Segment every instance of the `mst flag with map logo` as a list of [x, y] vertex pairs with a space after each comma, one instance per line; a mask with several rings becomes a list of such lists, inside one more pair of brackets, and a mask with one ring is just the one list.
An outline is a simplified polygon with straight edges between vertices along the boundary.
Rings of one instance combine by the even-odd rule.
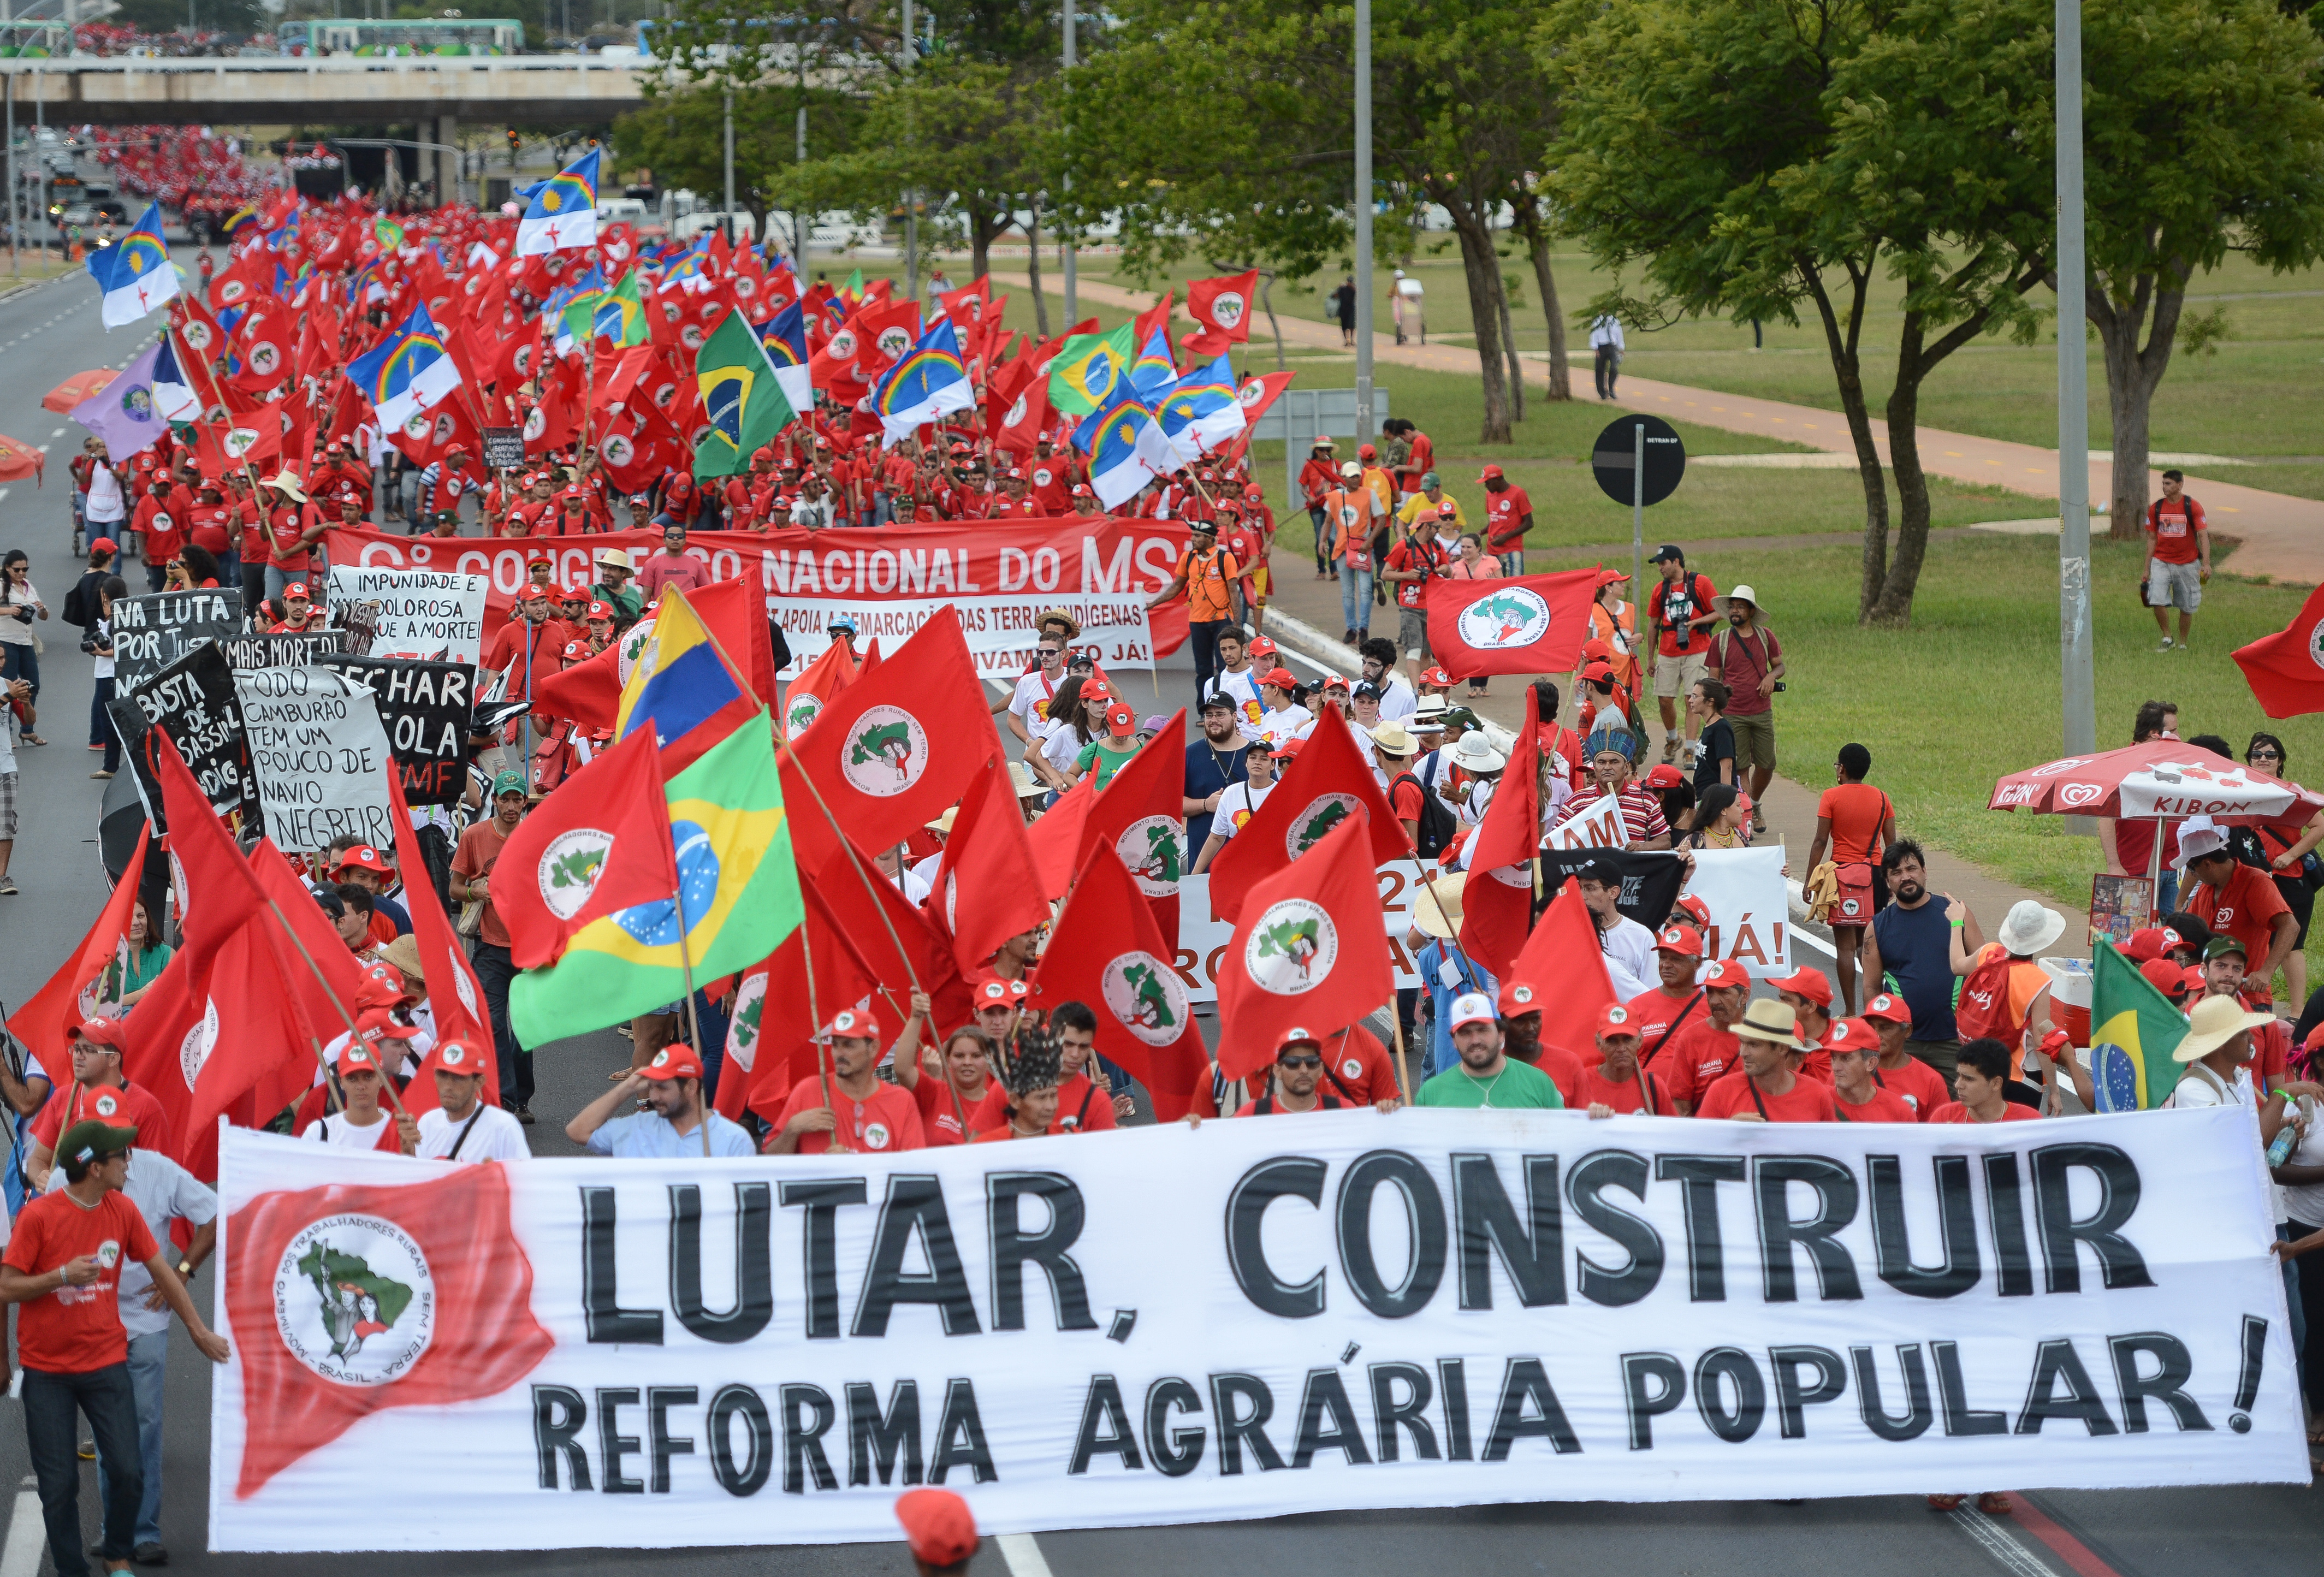
[[797, 416], [765, 349], [741, 312], [730, 312], [703, 344], [695, 362], [701, 415], [706, 426], [696, 447], [693, 471], [696, 478], [724, 476], [746, 471], [752, 455], [772, 440]]
[[1542, 575], [1481, 581], [1432, 579], [1426, 595], [1430, 649], [1447, 673], [1457, 678], [1496, 674], [1553, 674], [1571, 672], [1577, 664], [1589, 631], [1589, 609], [1598, 582], [1596, 567]]
[[1183, 1116], [1208, 1073], [1209, 1058], [1184, 980], [1173, 964], [1176, 948], [1156, 924], [1140, 883], [1111, 846], [1100, 845], [1088, 856], [1032, 982], [1033, 994], [1044, 1009], [1074, 1000], [1091, 1006], [1097, 1019], [1097, 1051], [1129, 1071], [1152, 1095], [1157, 1121], [1169, 1122]]
[[[244, 1433], [235, 1495], [246, 1498], [381, 1408], [477, 1401], [512, 1387], [550, 1355], [556, 1342], [531, 1314], [533, 1268], [512, 1227], [508, 1178], [500, 1166], [468, 1166], [436, 1181], [395, 1186], [346, 1185], [261, 1194], [230, 1214], [226, 1233], [227, 1325], [240, 1374], [244, 1416], [264, 1424]], [[327, 1471], [375, 1487], [380, 1464], [366, 1453], [350, 1450]]]
[[1086, 872], [1093, 850], [1109, 846], [1124, 865], [1140, 893], [1151, 907], [1159, 934], [1174, 940], [1179, 935], [1179, 887], [1187, 854], [1184, 804], [1185, 714], [1182, 707], [1130, 762], [1117, 770], [1111, 782], [1088, 807], [1077, 841], [1076, 872]]
[[494, 905], [510, 936], [512, 961], [521, 969], [555, 964], [571, 937], [601, 917], [640, 904], [670, 898], [678, 881], [658, 749], [651, 731], [639, 728], [584, 767], [511, 833], [492, 873]]
[[1305, 855], [1249, 889], [1232, 937], [1217, 968], [1222, 1073], [1230, 1079], [1248, 1077], [1271, 1065], [1277, 1044], [1294, 1028], [1320, 1039], [1390, 999], [1396, 984], [1380, 912], [1375, 863], [1358, 818], [1347, 816]]
[[1412, 857], [1412, 846], [1390, 808], [1349, 724], [1327, 709], [1258, 813], [1238, 830], [1210, 868], [1208, 891], [1213, 915], [1230, 921], [1241, 918], [1249, 892], [1260, 881], [1299, 859], [1343, 822], [1353, 818], [1368, 823], [1369, 856], [1375, 866]]

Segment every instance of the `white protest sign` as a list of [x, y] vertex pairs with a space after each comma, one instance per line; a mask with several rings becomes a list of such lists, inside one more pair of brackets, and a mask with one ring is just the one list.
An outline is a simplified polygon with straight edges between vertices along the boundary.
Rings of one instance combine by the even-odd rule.
[[333, 609], [377, 604], [377, 631], [367, 655], [374, 658], [416, 658], [475, 664], [481, 658], [489, 578], [482, 575], [419, 569], [398, 569], [363, 565], [333, 565], [328, 571], [328, 599]]
[[894, 1540], [896, 1493], [922, 1481], [963, 1493], [985, 1534], [1499, 1503], [1795, 1499], [2021, 1483], [2084, 1489], [2309, 1480], [2295, 1354], [2250, 1113], [2221, 1108], [1991, 1125], [1782, 1125], [1506, 1111], [1327, 1111], [1293, 1121], [1230, 1120], [996, 1146], [718, 1160], [551, 1158], [463, 1167], [229, 1129], [222, 1138], [219, 1329], [234, 1348], [214, 1387], [209, 1533], [221, 1552], [706, 1546]]
[[1548, 845], [1562, 850], [1624, 849], [1629, 841], [1619, 799], [1604, 795], [1586, 812], [1580, 813], [1548, 834]]
[[[1215, 1001], [1218, 968], [1232, 938], [1233, 924], [1211, 914], [1207, 874], [1181, 876], [1177, 888], [1180, 918], [1178, 949], [1175, 965], [1194, 1002]], [[1378, 867], [1377, 873], [1384, 924], [1397, 989], [1414, 989], [1424, 984], [1404, 944], [1413, 926], [1413, 913], [1419, 881], [1415, 862], [1407, 860]]]
[[331, 670], [315, 666], [241, 671], [234, 675], [268, 835], [284, 851], [320, 851], [342, 833], [354, 833], [375, 846], [392, 846], [393, 832], [386, 772], [394, 758], [371, 690]]
[[1695, 865], [1685, 893], [1702, 899], [1711, 912], [1706, 939], [1707, 956], [1712, 960], [1735, 960], [1757, 979], [1792, 973], [1788, 890], [1783, 872], [1785, 853], [1783, 845], [1730, 850], [1695, 850]]

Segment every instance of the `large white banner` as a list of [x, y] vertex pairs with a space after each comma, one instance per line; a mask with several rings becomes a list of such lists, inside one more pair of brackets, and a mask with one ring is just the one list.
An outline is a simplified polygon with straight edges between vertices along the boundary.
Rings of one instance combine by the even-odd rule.
[[1705, 948], [1709, 959], [1738, 961], [1756, 979], [1792, 973], [1788, 890], [1783, 873], [1786, 851], [1779, 844], [1763, 848], [1694, 851], [1695, 865], [1684, 892], [1702, 899], [1711, 911]]
[[374, 846], [393, 847], [393, 831], [386, 771], [393, 756], [371, 689], [328, 669], [309, 666], [243, 670], [234, 675], [267, 834], [285, 852], [324, 850], [341, 833], [355, 833]]
[[933, 1151], [704, 1161], [546, 1160], [466, 1169], [229, 1130], [221, 1147], [223, 1322], [235, 1353], [215, 1388], [210, 1520], [213, 1548], [233, 1551], [716, 1545], [891, 1540], [895, 1494], [922, 1481], [962, 1491], [987, 1533], [1494, 1502], [1795, 1498], [2031, 1485], [2093, 1488], [2308, 1480], [2294, 1357], [2252, 1118], [2233, 1109], [2065, 1119], [1996, 1127], [1794, 1126], [1411, 1109], [1182, 1125]]
[[376, 604], [376, 632], [367, 655], [374, 658], [410, 658], [475, 664], [481, 660], [489, 580], [483, 575], [419, 569], [395, 569], [361, 564], [331, 566], [328, 574], [327, 597], [333, 608]]

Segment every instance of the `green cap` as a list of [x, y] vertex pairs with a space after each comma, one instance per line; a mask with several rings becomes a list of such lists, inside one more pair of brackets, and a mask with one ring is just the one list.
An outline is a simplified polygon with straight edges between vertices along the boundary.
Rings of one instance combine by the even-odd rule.
[[507, 793], [528, 794], [527, 785], [523, 775], [515, 771], [503, 771], [495, 776], [492, 784], [492, 798], [495, 800]]
[[79, 1121], [61, 1134], [55, 1152], [59, 1158], [70, 1166], [85, 1167], [99, 1157], [132, 1149], [139, 1134], [135, 1126], [113, 1127], [93, 1119]]
[[2246, 945], [2240, 940], [2231, 935], [2217, 935], [2206, 945], [2203, 955], [2206, 962], [2218, 958], [2228, 953], [2243, 955], [2248, 963], [2249, 953]]

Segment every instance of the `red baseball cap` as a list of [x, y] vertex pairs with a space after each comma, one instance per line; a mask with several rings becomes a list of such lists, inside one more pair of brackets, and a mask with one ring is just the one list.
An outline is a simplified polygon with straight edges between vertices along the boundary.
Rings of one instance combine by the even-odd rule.
[[1625, 1035], [1636, 1037], [1640, 1033], [1637, 1018], [1627, 1005], [1618, 1002], [1609, 1004], [1601, 1009], [1597, 1019], [1596, 1033], [1601, 1038], [1609, 1035]]
[[1735, 960], [1719, 960], [1709, 964], [1707, 973], [1699, 977], [1697, 983], [1704, 989], [1748, 988], [1752, 983], [1748, 970]]
[[1909, 1025], [1912, 1020], [1912, 1012], [1900, 997], [1885, 991], [1872, 997], [1866, 1002], [1861, 1017], [1868, 1021], [1877, 1019]]
[[588, 604], [586, 614], [586, 619], [590, 621], [604, 620], [610, 622], [615, 618], [614, 610], [611, 605], [600, 601], [591, 601]]
[[679, 1044], [661, 1048], [648, 1064], [638, 1071], [650, 1080], [667, 1080], [683, 1077], [703, 1078], [702, 1065], [693, 1049]]
[[853, 1007], [837, 1012], [820, 1039], [843, 1038], [877, 1038], [878, 1027], [876, 1021], [867, 1010]]
[[1688, 926], [1668, 925], [1658, 934], [1655, 945], [1656, 951], [1668, 951], [1698, 960], [1703, 956], [1703, 947], [1700, 935]]
[[1297, 756], [1306, 742], [1304, 737], [1295, 737], [1285, 741], [1280, 746], [1269, 751], [1270, 759], [1286, 760]]
[[1498, 465], [1487, 465], [1480, 473], [1479, 480], [1483, 482], [1504, 478], [1505, 474], [1503, 468]]
[[2135, 931], [2129, 938], [2124, 951], [2133, 961], [2142, 964], [2162, 957], [2172, 949], [2185, 944], [2175, 930], [2168, 927], [2146, 927]]
[[1419, 676], [1423, 684], [1433, 686], [1449, 687], [1455, 682], [1452, 677], [1440, 666], [1431, 666]]
[[996, 978], [983, 982], [976, 990], [976, 1001], [979, 1011], [997, 1006], [1006, 1006], [1025, 997], [1028, 991], [1022, 980], [1006, 980]]
[[1276, 666], [1259, 677], [1259, 684], [1288, 689], [1296, 687], [1297, 681], [1295, 676], [1286, 669]]
[[547, 589], [536, 585], [528, 585], [520, 593], [517, 598], [518, 602], [538, 602], [549, 600], [549, 594]]
[[73, 1024], [69, 1032], [74, 1037], [119, 1051], [125, 1046], [125, 1032], [122, 1022], [117, 1019], [107, 1017], [97, 1017]]
[[367, 1070], [378, 1074], [383, 1072], [376, 1052], [363, 1038], [351, 1038], [338, 1054], [336, 1062], [336, 1069], [343, 1076], [354, 1071]]
[[285, 602], [292, 599], [311, 601], [311, 594], [305, 582], [292, 581], [286, 587], [282, 595]]
[[945, 1568], [964, 1563], [979, 1549], [980, 1540], [973, 1516], [961, 1496], [945, 1489], [924, 1487], [908, 1490], [897, 1499], [894, 1508], [914, 1556], [934, 1568]]
[[452, 1040], [442, 1043], [437, 1050], [438, 1071], [451, 1074], [456, 1076], [483, 1077], [485, 1071], [481, 1058], [463, 1041]]
[[1503, 1018], [1512, 1018], [1537, 1010], [1542, 1004], [1542, 998], [1530, 982], [1507, 982], [1501, 986], [1499, 1006]]
[[578, 662], [586, 660], [594, 654], [586, 641], [576, 639], [567, 642], [560, 656], [567, 662]]
[[1828, 1008], [1832, 1001], [1832, 989], [1828, 978], [1820, 972], [1803, 966], [1789, 977], [1771, 979], [1768, 983], [1779, 991], [1789, 991], [1805, 998], [1821, 1007]]
[[334, 873], [352, 869], [357, 869], [383, 875], [392, 874], [392, 869], [376, 848], [367, 844], [357, 844], [349, 847], [333, 868]]
[[1272, 657], [1277, 653], [1278, 648], [1272, 639], [1262, 635], [1251, 640], [1247, 648], [1247, 654], [1254, 659], [1262, 657]]
[[1687, 779], [1674, 764], [1657, 764], [1641, 781], [1644, 787], [1652, 791], [1671, 789], [1683, 786]]
[[2208, 985], [2203, 968], [2200, 965], [2190, 965], [2183, 968], [2183, 977], [2190, 995], [2198, 999], [2208, 992]]
[[1711, 923], [1711, 912], [1707, 902], [1697, 895], [1687, 894], [1678, 899], [1674, 906], [1674, 911], [1683, 913], [1699, 927], [1707, 928]]
[[2188, 971], [2164, 958], [2153, 956], [2140, 964], [2138, 973], [2174, 1002], [2183, 1000], [2189, 990]]
[[1878, 1037], [1869, 1025], [1860, 1019], [1837, 1019], [1829, 1027], [1821, 1041], [1821, 1049], [1835, 1054], [1878, 1050]]
[[1303, 1026], [1294, 1026], [1287, 1028], [1278, 1039], [1275, 1047], [1277, 1053], [1296, 1044], [1315, 1045], [1320, 1050], [1321, 1038], [1317, 1033]]
[[1138, 715], [1128, 704], [1117, 702], [1106, 711], [1105, 719], [1110, 736], [1117, 739], [1130, 737], [1137, 732]]

